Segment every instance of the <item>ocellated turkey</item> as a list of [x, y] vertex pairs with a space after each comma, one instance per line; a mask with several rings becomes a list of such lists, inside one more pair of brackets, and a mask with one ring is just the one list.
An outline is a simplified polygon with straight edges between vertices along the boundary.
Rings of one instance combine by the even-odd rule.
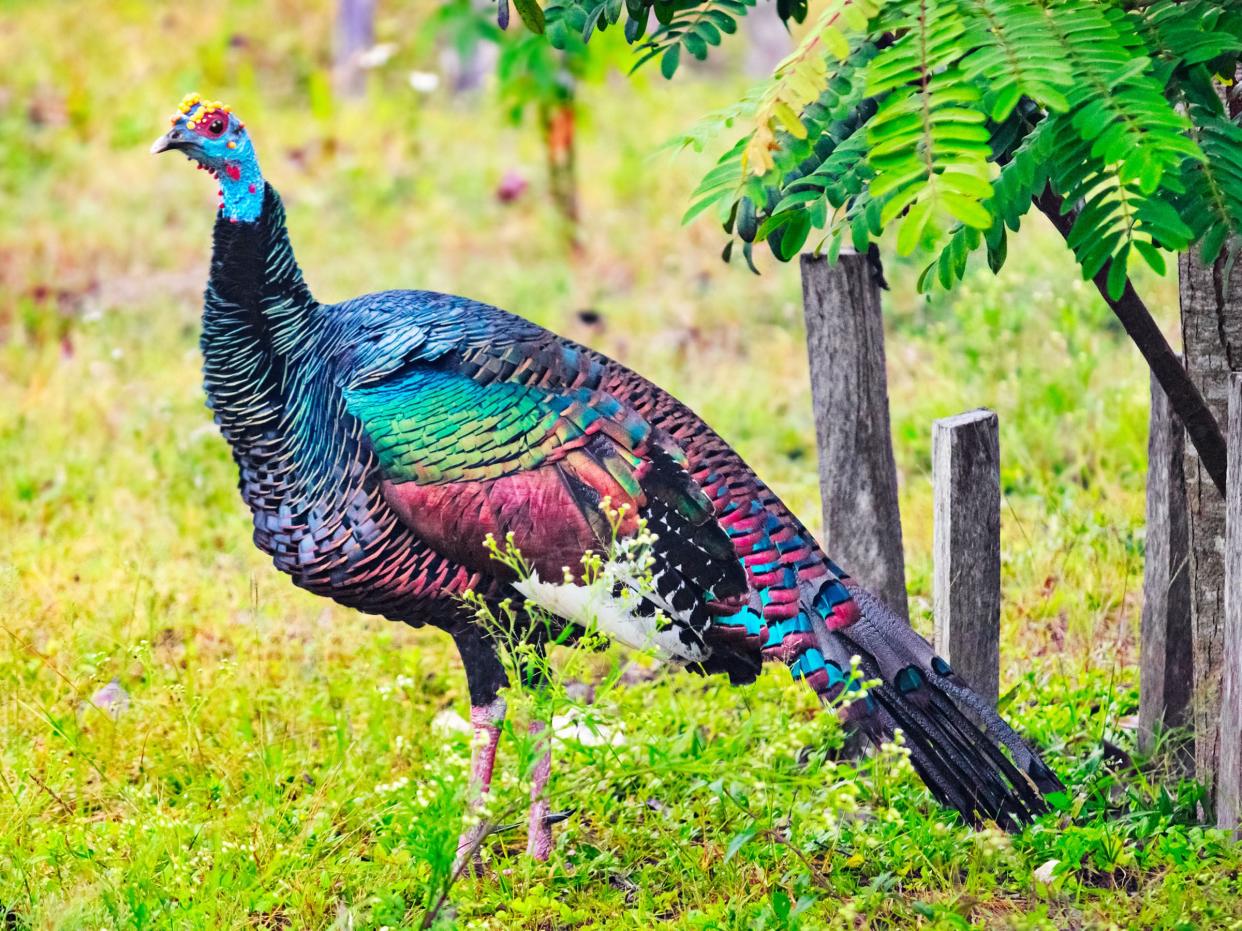
[[[241, 495], [253, 514], [254, 541], [297, 585], [351, 607], [413, 625], [433, 624], [454, 637], [466, 671], [477, 740], [471, 776], [479, 793], [490, 785], [507, 684], [494, 633], [480, 626], [461, 598], [469, 590], [489, 600], [529, 597], [571, 625], [582, 625], [580, 578], [563, 574], [589, 552], [606, 553], [611, 533], [633, 534], [642, 518], [654, 535], [653, 589], [603, 605], [593, 620], [614, 639], [655, 650], [694, 672], [726, 675], [736, 685], [752, 682], [766, 661], [779, 661], [827, 702], [846, 688], [852, 657], [883, 684], [849, 706], [850, 726], [878, 742], [902, 729], [914, 765], [936, 798], [972, 821], [990, 819], [1012, 828], [1040, 814], [1061, 783], [1039, 757], [915, 632], [830, 560], [804, 526], [717, 433], [674, 397], [614, 360], [511, 314], [469, 299], [425, 291], [385, 291], [334, 304], [321, 304], [310, 294], [291, 250], [281, 198], [262, 177], [249, 133], [228, 107], [189, 95], [151, 151], [180, 150], [219, 180], [221, 199], [201, 327], [205, 387], [211, 409], [239, 469]], [[541, 859], [552, 849], [543, 765], [532, 788], [528, 851]], [[502, 570], [483, 541], [511, 538], [535, 573], [522, 580]], [[605, 501], [624, 515], [615, 529], [600, 508]], [[462, 837], [463, 852], [478, 847], [478, 832]]]

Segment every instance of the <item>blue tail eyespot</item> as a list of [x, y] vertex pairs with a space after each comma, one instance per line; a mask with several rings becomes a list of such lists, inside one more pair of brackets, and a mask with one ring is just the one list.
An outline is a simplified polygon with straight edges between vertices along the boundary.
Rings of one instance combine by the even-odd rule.
[[923, 682], [923, 675], [915, 666], [911, 665], [900, 670], [895, 677], [894, 683], [896, 687], [901, 694], [906, 694], [915, 691], [921, 687]]

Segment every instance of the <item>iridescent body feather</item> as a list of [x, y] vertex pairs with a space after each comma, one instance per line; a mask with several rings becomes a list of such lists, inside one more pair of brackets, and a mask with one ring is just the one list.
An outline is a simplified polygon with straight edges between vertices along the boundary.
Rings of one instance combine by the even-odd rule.
[[[937, 797], [969, 817], [1015, 825], [1046, 809], [1042, 794], [1060, 788], [1055, 776], [1019, 737], [979, 701], [927, 644], [832, 562], [796, 517], [719, 436], [676, 399], [621, 364], [504, 311], [468, 299], [423, 291], [387, 291], [328, 306], [314, 301], [292, 256], [280, 197], [264, 184], [261, 208], [231, 206], [229, 188], [216, 227], [201, 339], [209, 404], [239, 466], [241, 494], [253, 513], [255, 541], [296, 584], [352, 607], [416, 625], [431, 624], [452, 632], [462, 653], [475, 709], [495, 709], [505, 679], [490, 638], [459, 599], [468, 589], [494, 600], [526, 594], [579, 625], [584, 594], [563, 586], [587, 551], [605, 551], [612, 531], [600, 504], [629, 505], [619, 531], [630, 535], [643, 517], [656, 538], [653, 594], [613, 604], [609, 632], [626, 642], [656, 639], [661, 652], [701, 673], [726, 673], [735, 684], [752, 681], [766, 660], [779, 660], [827, 701], [845, 689], [852, 656], [884, 684], [851, 706], [850, 724], [878, 741], [903, 728], [914, 764]], [[187, 118], [210, 119], [195, 101], [156, 148], [180, 148], [218, 175], [258, 176], [250, 143], [225, 150], [176, 136]], [[524, 582], [502, 572], [483, 544], [487, 535], [511, 536], [539, 578]], [[245, 137], [235, 117], [227, 117], [222, 139]], [[673, 627], [654, 636], [656, 611], [666, 612]], [[985, 724], [982, 732], [958, 708], [965, 705]], [[239, 150], [252, 161], [231, 169]]]

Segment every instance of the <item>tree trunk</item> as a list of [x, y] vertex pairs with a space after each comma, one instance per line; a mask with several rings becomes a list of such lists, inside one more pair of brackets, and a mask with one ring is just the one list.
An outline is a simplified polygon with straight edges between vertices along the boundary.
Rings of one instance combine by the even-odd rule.
[[376, 0], [339, 0], [336, 23], [333, 78], [337, 93], [345, 97], [359, 97], [366, 91], [366, 72], [362, 64], [362, 55], [374, 45], [374, 20]]
[[482, 87], [487, 76], [495, 70], [498, 53], [498, 48], [494, 43], [479, 41], [464, 53], [456, 47], [448, 46], [442, 48], [439, 54], [440, 69], [448, 85], [454, 94], [464, 94], [478, 90]]
[[[1193, 714], [1197, 778], [1211, 785], [1218, 765], [1223, 636], [1225, 625], [1224, 574], [1225, 502], [1194, 446], [1188, 444], [1185, 459], [1190, 550], [1194, 685]], [[1242, 265], [1236, 265], [1226, 281], [1227, 256], [1223, 255], [1213, 266], [1205, 266], [1194, 253], [1179, 256], [1181, 318], [1186, 369], [1218, 423], [1226, 422], [1230, 373], [1242, 369]]]
[[[1181, 360], [1173, 350], [1128, 278], [1122, 296], [1115, 299], [1109, 296], [1107, 283], [1113, 265], [1110, 259], [1093, 279], [1096, 287], [1143, 356], [1167, 396], [1189, 439], [1199, 453], [1204, 468], [1223, 498], [1226, 485], [1227, 458], [1225, 441], [1220, 426], [1223, 414], [1217, 413], [1207, 405], [1197, 384], [1188, 374]], [[1068, 238], [1074, 221], [1074, 213], [1063, 213], [1063, 200], [1049, 187], [1034, 201], [1063, 237]]]
[[772, 14], [766, 9], [752, 9], [751, 13], [741, 20], [743, 34], [746, 40], [743, 69], [748, 76], [759, 78], [770, 77], [778, 64], [788, 56], [793, 48], [793, 41], [788, 29], [778, 16]]
[[864, 255], [842, 255], [835, 266], [822, 256], [802, 255], [801, 266], [813, 406], [815, 418], [826, 550], [851, 576], [882, 599], [890, 609], [908, 620], [908, 610], [895, 463], [892, 451], [880, 293], [875, 266]]
[[[1213, 266], [1204, 266], [1193, 252], [1179, 255], [1179, 263], [1184, 362], [1179, 361], [1128, 279], [1121, 299], [1109, 298], [1106, 285], [1112, 263], [1108, 262], [1096, 277], [1095, 284], [1146, 359], [1190, 439], [1185, 452], [1192, 616], [1194, 693], [1192, 715], [1195, 737], [1195, 770], [1197, 778], [1210, 788], [1206, 808], [1214, 811], [1212, 786], [1219, 763], [1219, 729], [1225, 613], [1224, 597], [1225, 495], [1227, 480], [1227, 447], [1219, 425], [1226, 420], [1229, 374], [1242, 365], [1242, 265], [1235, 265], [1228, 281], [1224, 280], [1228, 263], [1228, 249]], [[1068, 236], [1074, 216], [1062, 213], [1062, 199], [1049, 189], [1035, 199], [1038, 206], [1064, 236]]]
[[580, 219], [576, 172], [576, 98], [571, 97], [548, 107], [541, 115], [545, 140], [550, 191], [558, 211], [568, 224], [571, 241], [577, 242], [577, 227]]

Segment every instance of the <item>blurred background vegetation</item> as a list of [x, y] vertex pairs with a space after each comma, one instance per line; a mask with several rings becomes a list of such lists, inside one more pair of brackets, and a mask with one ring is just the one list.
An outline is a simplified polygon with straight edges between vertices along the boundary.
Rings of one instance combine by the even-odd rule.
[[[266, 176], [284, 195], [296, 254], [317, 297], [328, 302], [383, 288], [420, 287], [460, 293], [508, 308], [623, 360], [697, 408], [813, 527], [820, 512], [797, 269], [757, 255], [761, 276], [720, 262], [720, 231], [708, 218], [680, 227], [690, 191], [718, 153], [663, 145], [746, 92], [756, 37], [664, 81], [652, 70], [625, 77], [633, 55], [614, 31], [570, 63], [519, 30], [502, 38], [466, 6], [380, 0], [359, 78], [334, 77], [335, 4], [322, 0], [239, 0], [221, 3], [0, 2], [0, 812], [0, 927], [418, 927], [431, 853], [451, 838], [468, 737], [433, 723], [466, 708], [465, 682], [448, 638], [356, 615], [298, 592], [254, 551], [230, 456], [202, 405], [196, 330], [216, 202], [208, 183], [177, 160], [147, 154], [179, 98], [191, 89], [228, 102], [248, 124]], [[1019, 724], [1052, 747], [1083, 798], [1105, 807], [1132, 798], [1134, 819], [1050, 853], [1051, 834], [982, 841], [933, 810], [911, 777], [860, 790], [876, 817], [857, 818], [823, 858], [826, 888], [779, 842], [725, 855], [738, 828], [692, 760], [743, 779], [783, 831], [823, 822], [832, 800], [781, 786], [781, 750], [751, 760], [751, 746], [785, 747], [811, 724], [806, 700], [778, 669], [750, 692], [678, 676], [634, 685], [614, 700], [632, 752], [655, 772], [640, 793], [585, 795], [580, 779], [626, 762], [565, 745], [558, 792], [582, 812], [561, 831], [557, 860], [546, 869], [514, 857], [502, 872], [459, 889], [439, 920], [483, 927], [824, 927], [1140, 927], [1223, 927], [1237, 917], [1238, 856], [1187, 821], [1194, 805], [1106, 767], [1100, 739], [1132, 749], [1142, 557], [1148, 370], [1053, 232], [1032, 222], [1014, 242], [1003, 275], [973, 272], [952, 296], [916, 294], [917, 263], [889, 263], [887, 308], [890, 391], [915, 626], [930, 630], [931, 421], [979, 405], [1001, 418], [1004, 562], [1002, 689]], [[573, 98], [571, 187], [549, 154], [556, 108]], [[1139, 287], [1170, 332], [1176, 318], [1176, 282], [1146, 277]], [[923, 817], [915, 828], [886, 817], [895, 794]], [[1176, 851], [1148, 841], [1180, 823]], [[91, 700], [114, 679], [125, 701]], [[1044, 884], [1032, 872], [1055, 858]]]

